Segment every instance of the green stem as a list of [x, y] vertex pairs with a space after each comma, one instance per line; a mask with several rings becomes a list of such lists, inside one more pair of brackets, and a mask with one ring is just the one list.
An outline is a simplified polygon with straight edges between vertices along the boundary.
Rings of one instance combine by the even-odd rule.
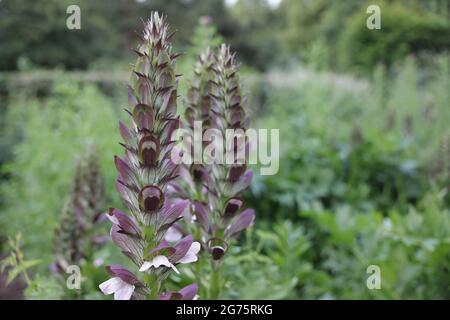
[[150, 293], [148, 295], [148, 299], [153, 300], [157, 300], [159, 296], [160, 284], [156, 276], [148, 274], [146, 274], [144, 278], [145, 278], [145, 282], [146, 286], [150, 289]]
[[199, 287], [200, 289], [202, 286], [202, 279], [201, 275], [203, 274], [202, 271], [202, 266], [201, 264], [203, 260], [201, 258], [199, 262], [198, 260], [195, 264], [195, 276], [197, 284]]
[[221, 262], [212, 261], [212, 271], [210, 285], [209, 299], [216, 300], [220, 297], [222, 283], [221, 278]]

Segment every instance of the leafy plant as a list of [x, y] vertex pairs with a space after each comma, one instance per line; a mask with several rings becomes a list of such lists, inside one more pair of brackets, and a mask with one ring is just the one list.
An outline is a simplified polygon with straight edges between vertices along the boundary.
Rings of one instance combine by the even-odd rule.
[[356, 11], [346, 25], [340, 40], [340, 63], [342, 67], [358, 68], [368, 72], [378, 63], [382, 62], [389, 66], [411, 54], [416, 54], [422, 51], [430, 51], [436, 53], [449, 49], [448, 39], [450, 32], [450, 28], [444, 17], [432, 12], [422, 10], [416, 7], [395, 2], [380, 1], [376, 4], [380, 6], [382, 14], [382, 28], [379, 32], [363, 27], [366, 23], [367, 16]]
[[79, 288], [73, 288], [64, 291], [67, 298], [81, 298], [98, 285], [92, 280], [104, 275], [103, 268], [99, 268], [104, 260], [95, 257], [100, 248], [106, 243], [107, 238], [100, 231], [105, 203], [105, 194], [104, 177], [101, 171], [97, 154], [93, 145], [88, 145], [85, 152], [77, 164], [73, 186], [71, 188], [71, 193], [66, 202], [60, 218], [60, 224], [55, 231], [53, 249], [55, 260], [50, 267], [54, 274], [60, 281], [62, 287], [66, 287], [67, 268], [75, 265], [80, 268], [80, 272], [84, 279]]
[[[448, 225], [450, 217], [448, 210], [441, 207], [442, 196], [431, 193], [419, 206], [419, 211], [412, 209], [406, 216], [393, 211], [385, 218], [379, 212], [361, 215], [348, 210], [340, 210], [336, 213], [326, 212], [303, 212], [300, 216], [310, 218], [317, 225], [310, 226], [314, 233], [311, 240], [321, 253], [315, 259], [314, 268], [322, 270], [330, 276], [328, 296], [336, 298], [354, 298], [413, 299], [448, 299], [448, 269], [450, 258]], [[381, 271], [381, 290], [369, 290], [365, 283], [369, 275], [365, 270], [371, 265], [378, 265]]]
[[253, 232], [247, 231], [247, 241], [240, 246], [235, 248], [235, 254], [231, 254], [225, 263], [229, 281], [226, 292], [228, 298], [249, 299], [279, 299], [296, 298], [307, 279], [314, 277], [311, 262], [307, 259], [311, 244], [303, 229], [287, 221], [278, 223], [274, 226], [273, 230], [259, 229]]
[[[31, 258], [39, 257], [45, 266], [52, 261], [51, 252], [53, 230], [57, 227], [58, 221], [57, 217], [69, 192], [77, 158], [84, 150], [87, 143], [94, 143], [98, 149], [100, 165], [105, 173], [105, 183], [114, 183], [113, 165], [109, 162], [117, 148], [116, 142], [119, 137], [110, 134], [114, 131], [116, 117], [109, 101], [93, 86], [71, 83], [62, 78], [55, 82], [50, 95], [47, 99], [41, 100], [34, 98], [22, 99], [8, 108], [12, 111], [18, 109], [23, 110], [23, 117], [14, 117], [17, 126], [21, 128], [23, 138], [13, 147], [14, 158], [3, 167], [10, 177], [0, 186], [4, 204], [0, 216], [0, 223], [7, 236], [21, 231], [23, 240], [27, 245], [27, 255]], [[106, 197], [117, 204], [118, 200], [111, 189], [107, 189]]]
[[10, 255], [6, 258], [2, 259], [0, 266], [0, 273], [5, 272], [8, 268], [8, 275], [6, 281], [7, 286], [15, 279], [19, 276], [23, 276], [28, 285], [31, 281], [29, 274], [29, 269], [35, 266], [40, 263], [40, 260], [26, 260], [23, 253], [21, 249], [21, 234], [19, 233], [13, 238], [9, 238], [8, 242], [10, 249]]

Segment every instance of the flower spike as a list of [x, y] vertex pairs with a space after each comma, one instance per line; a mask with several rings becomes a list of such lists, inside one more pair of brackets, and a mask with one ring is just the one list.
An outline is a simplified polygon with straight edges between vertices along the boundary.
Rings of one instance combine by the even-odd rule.
[[[149, 20], [145, 22], [140, 44], [135, 50], [137, 58], [128, 88], [128, 99], [131, 122], [130, 127], [120, 121], [119, 129], [124, 142], [125, 157], [115, 157], [115, 162], [118, 173], [116, 188], [123, 201], [125, 207], [129, 208], [129, 215], [117, 209], [110, 209], [107, 216], [112, 223], [111, 234], [112, 240], [135, 265], [136, 274], [118, 265], [109, 266], [108, 271], [113, 277], [98, 286], [104, 294], [114, 294], [115, 299], [158, 299], [169, 295], [161, 291], [164, 281], [171, 271], [179, 273], [176, 264], [196, 262], [200, 244], [192, 240], [192, 236], [187, 236], [172, 247], [163, 240], [169, 228], [180, 219], [188, 204], [184, 202], [173, 203], [166, 195], [169, 183], [178, 177], [179, 166], [172, 162], [169, 156], [172, 146], [170, 139], [179, 122], [176, 117], [177, 105], [177, 79], [175, 71], [176, 57], [172, 52], [170, 40], [172, 35], [169, 31], [166, 17], [153, 12]], [[172, 295], [182, 298], [190, 298], [196, 295], [196, 285]], [[135, 274], [144, 277], [140, 281]]]

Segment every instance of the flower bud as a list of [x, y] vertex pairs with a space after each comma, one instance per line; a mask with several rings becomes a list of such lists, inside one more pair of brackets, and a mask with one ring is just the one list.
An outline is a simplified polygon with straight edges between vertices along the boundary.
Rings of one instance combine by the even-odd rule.
[[203, 166], [199, 164], [193, 164], [190, 169], [191, 170], [191, 174], [194, 180], [194, 181], [199, 183], [203, 181], [204, 180], [205, 170]]
[[208, 240], [207, 245], [208, 248], [213, 260], [219, 260], [226, 254], [228, 247], [228, 243], [225, 241], [221, 239], [217, 238], [212, 238]]
[[243, 205], [243, 200], [237, 197], [235, 197], [230, 199], [229, 199], [225, 205], [225, 210], [224, 208], [223, 216], [226, 218], [231, 218], [237, 214], [241, 209]]
[[229, 121], [231, 126], [231, 128], [239, 128], [241, 125], [244, 119], [244, 112], [242, 108], [238, 106], [231, 109], [229, 117]]
[[153, 120], [153, 113], [152, 108], [148, 105], [140, 103], [135, 106], [133, 110], [133, 119], [140, 130], [145, 129], [149, 130], [152, 128]]
[[138, 147], [138, 155], [141, 165], [145, 167], [154, 167], [156, 164], [159, 156], [160, 150], [160, 144], [157, 138], [152, 134], [146, 134], [140, 141]]
[[246, 169], [246, 165], [244, 164], [235, 164], [231, 166], [228, 177], [229, 181], [233, 183], [236, 182], [245, 171]]
[[196, 114], [194, 109], [191, 107], [186, 107], [184, 114], [185, 118], [186, 119], [188, 123], [193, 125], [195, 118]]
[[145, 186], [140, 192], [138, 196], [139, 206], [141, 210], [147, 213], [150, 213], [161, 208], [164, 203], [164, 196], [161, 190], [156, 186]]

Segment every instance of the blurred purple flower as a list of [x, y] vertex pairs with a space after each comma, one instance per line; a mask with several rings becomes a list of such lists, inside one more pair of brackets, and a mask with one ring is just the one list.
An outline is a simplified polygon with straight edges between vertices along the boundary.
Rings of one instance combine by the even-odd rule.
[[[193, 223], [186, 219], [188, 229], [192, 232], [199, 227], [202, 234], [201, 238], [203, 247], [210, 253], [213, 260], [220, 260], [228, 250], [230, 240], [237, 237], [242, 231], [252, 225], [255, 216], [254, 209], [245, 209], [245, 204], [240, 195], [250, 185], [253, 175], [252, 171], [248, 169], [246, 163], [237, 161], [238, 150], [248, 149], [248, 143], [235, 138], [234, 145], [223, 145], [224, 153], [230, 151], [234, 155], [235, 163], [231, 164], [194, 164], [188, 167], [180, 167], [180, 174], [184, 181], [172, 183], [170, 197], [190, 199], [191, 203], [190, 209]], [[204, 129], [213, 128], [220, 131], [225, 138], [227, 129], [248, 129], [249, 123], [249, 118], [244, 108], [244, 98], [241, 93], [241, 85], [238, 77], [239, 67], [235, 60], [235, 54], [231, 53], [229, 46], [223, 45], [215, 52], [207, 48], [199, 57], [195, 67], [193, 80], [185, 100], [185, 112], [184, 117], [187, 129], [194, 130], [194, 121], [201, 121]]]
[[161, 294], [159, 298], [161, 300], [194, 300], [198, 299], [197, 290], [198, 292], [198, 286], [195, 284], [191, 284], [181, 289], [180, 291], [176, 292], [172, 291], [166, 292]]

